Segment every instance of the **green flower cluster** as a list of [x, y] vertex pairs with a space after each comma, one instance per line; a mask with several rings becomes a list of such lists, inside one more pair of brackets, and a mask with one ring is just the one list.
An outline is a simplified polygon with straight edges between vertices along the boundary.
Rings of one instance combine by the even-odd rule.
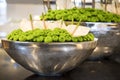
[[15, 30], [11, 32], [11, 33], [7, 35], [7, 39], [10, 40], [16, 41], [20, 41], [35, 42], [43, 42], [47, 43], [52, 42], [78, 42], [89, 41], [93, 41], [94, 39], [94, 35], [91, 33], [89, 33], [86, 35], [85, 36], [73, 37], [67, 32], [67, 30], [59, 28], [55, 28], [54, 30], [46, 29], [37, 29], [31, 30], [24, 32], [20, 29]]
[[73, 9], [58, 10], [51, 10], [46, 13], [46, 14], [39, 17], [42, 19], [43, 19], [43, 16], [44, 16], [45, 20], [59, 20], [63, 19], [65, 21], [73, 21], [71, 20], [77, 21], [81, 20], [81, 22], [120, 22], [120, 15], [119, 15], [109, 12], [98, 9], [88, 8], [71, 8]]

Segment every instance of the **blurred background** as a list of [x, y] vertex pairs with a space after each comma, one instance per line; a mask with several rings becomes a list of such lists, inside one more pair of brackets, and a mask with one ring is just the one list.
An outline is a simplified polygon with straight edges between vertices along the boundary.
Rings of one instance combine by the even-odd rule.
[[[96, 8], [104, 9], [113, 12], [114, 13], [120, 14], [120, 8], [119, 7], [120, 7], [120, 0], [6, 0], [7, 1], [7, 3], [14, 4], [14, 3], [19, 3], [19, 4], [42, 4], [42, 2], [46, 3], [48, 8], [50, 8], [51, 2], [52, 4], [56, 4], [56, 7], [59, 6], [59, 4], [60, 4], [60, 6], [63, 6], [64, 4], [62, 3], [62, 5], [60, 3], [62, 2], [64, 2], [65, 4], [67, 4], [67, 5], [70, 4], [71, 1], [76, 7], [92, 7], [93, 8], [95, 7]], [[56, 3], [59, 2], [59, 4]]]
[[[35, 17], [33, 18], [39, 19], [39, 17], [42, 13], [46, 13], [48, 10], [49, 9], [62, 9], [76, 7], [81, 7], [85, 8], [86, 7], [97, 8], [112, 12], [118, 14], [120, 14], [120, 0], [0, 0], [0, 37], [2, 37], [6, 35], [4, 32], [8, 32], [12, 30], [17, 27], [16, 23], [18, 23], [21, 19], [26, 18], [28, 18], [30, 13], [31, 14]], [[6, 1], [6, 3], [2, 3], [2, 1]], [[11, 29], [11, 26], [14, 26], [14, 28], [12, 27]], [[8, 28], [10, 29], [7, 29]]]

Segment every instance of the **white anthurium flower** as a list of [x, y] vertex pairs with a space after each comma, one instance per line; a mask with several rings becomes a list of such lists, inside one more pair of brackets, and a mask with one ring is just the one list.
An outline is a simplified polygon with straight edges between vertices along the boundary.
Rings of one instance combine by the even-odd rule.
[[[88, 34], [90, 30], [90, 28], [89, 27], [81, 26], [76, 27], [78, 26], [76, 25], [68, 25], [65, 29], [71, 34], [72, 34], [73, 37], [83, 36]], [[74, 31], [75, 31], [75, 32], [74, 33]]]
[[[60, 21], [45, 21], [45, 24], [44, 26], [44, 21], [41, 21], [37, 20], [39, 21], [35, 20], [37, 21], [33, 21], [33, 29], [37, 28], [44, 29], [45, 29], [45, 26], [46, 24], [46, 28], [49, 29], [53, 30], [53, 29], [57, 27], [60, 28], [66, 27], [65, 23], [63, 21], [63, 23]], [[23, 30], [21, 31], [25, 31], [23, 32], [30, 30], [32, 30], [32, 28], [30, 20], [24, 19], [20, 22], [20, 26], [19, 24], [20, 28], [21, 29]], [[62, 23], [62, 24], [61, 25], [61, 23]]]
[[[44, 29], [45, 28], [44, 25], [43, 21], [35, 21], [33, 22], [34, 28], [34, 29], [37, 28]], [[45, 23], [46, 23], [46, 22], [45, 21]]]
[[63, 28], [65, 29], [71, 34], [72, 34], [76, 27], [76, 25], [69, 25], [66, 27]]
[[90, 30], [90, 28], [88, 27], [82, 26], [78, 26], [78, 27], [74, 33], [73, 36], [75, 37], [80, 36], [84, 36], [88, 34]]
[[29, 20], [25, 19], [24, 19], [20, 22], [20, 26], [19, 24], [21, 30], [25, 32], [25, 31], [32, 30], [31, 22]]
[[[33, 29], [37, 28], [44, 29], [45, 29], [45, 26], [46, 24], [46, 28], [49, 29], [53, 30], [53, 29], [57, 27], [60, 28], [66, 29], [71, 35], [72, 33], [72, 37], [73, 35], [74, 37], [87, 35], [90, 30], [90, 28], [89, 27], [81, 26], [76, 27], [78, 26], [76, 25], [70, 25], [66, 26], [64, 22], [63, 23], [60, 21], [45, 21], [45, 24], [44, 26], [44, 21], [33, 21]], [[20, 24], [19, 26], [21, 27], [19, 28], [23, 30], [21, 31], [27, 32], [25, 31], [32, 30], [32, 26], [30, 20], [24, 19], [23, 19]]]
[[59, 21], [48, 21], [47, 23], [47, 27], [48, 29], [52, 29], [52, 30], [57, 27], [60, 28], [66, 27], [65, 23], [63, 22], [62, 24], [61, 20]]
[[[32, 26], [30, 20], [26, 19], [23, 19], [20, 23], [19, 27], [20, 27], [21, 30], [25, 32], [29, 30], [32, 30]], [[37, 27], [38, 23], [39, 22], [33, 21], [33, 29], [38, 28], [40, 27], [38, 25]]]

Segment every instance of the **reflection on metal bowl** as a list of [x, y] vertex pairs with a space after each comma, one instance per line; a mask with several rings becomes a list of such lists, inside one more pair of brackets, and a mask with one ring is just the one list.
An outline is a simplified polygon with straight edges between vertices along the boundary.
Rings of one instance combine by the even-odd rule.
[[59, 43], [47, 43], [29, 42], [23, 42], [11, 41], [3, 39], [2, 42], [2, 46], [5, 50], [14, 60], [25, 68], [35, 73], [40, 75], [51, 76], [55, 76], [62, 73], [70, 70], [74, 68], [79, 64], [85, 60], [85, 59], [89, 57], [89, 56], [93, 51], [97, 45], [97, 39], [93, 40], [95, 41], [81, 42], [75, 43], [71, 42]]
[[[115, 53], [120, 51], [119, 48], [120, 50], [120, 44], [119, 46], [120, 42], [120, 25], [119, 25], [116, 23], [87, 23], [88, 27], [91, 27], [91, 31], [95, 36], [96, 37], [98, 38], [98, 44], [96, 48], [90, 57], [90, 59], [97, 59], [110, 56], [114, 53], [115, 55]], [[93, 26], [90, 26], [91, 25]]]

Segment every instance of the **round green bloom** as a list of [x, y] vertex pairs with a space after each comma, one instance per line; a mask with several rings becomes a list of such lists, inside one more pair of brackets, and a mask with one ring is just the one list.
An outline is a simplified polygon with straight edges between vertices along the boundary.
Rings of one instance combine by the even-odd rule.
[[52, 37], [48, 36], [46, 38], [45, 36], [44, 42], [47, 43], [52, 42]]
[[43, 42], [44, 38], [43, 36], [40, 36], [36, 38], [36, 41], [39, 42]]
[[59, 37], [57, 36], [52, 36], [52, 40], [55, 42], [59, 41]]
[[59, 42], [65, 42], [65, 37], [63, 36], [59, 36]]
[[72, 41], [74, 42], [78, 42], [78, 37], [72, 37]]

